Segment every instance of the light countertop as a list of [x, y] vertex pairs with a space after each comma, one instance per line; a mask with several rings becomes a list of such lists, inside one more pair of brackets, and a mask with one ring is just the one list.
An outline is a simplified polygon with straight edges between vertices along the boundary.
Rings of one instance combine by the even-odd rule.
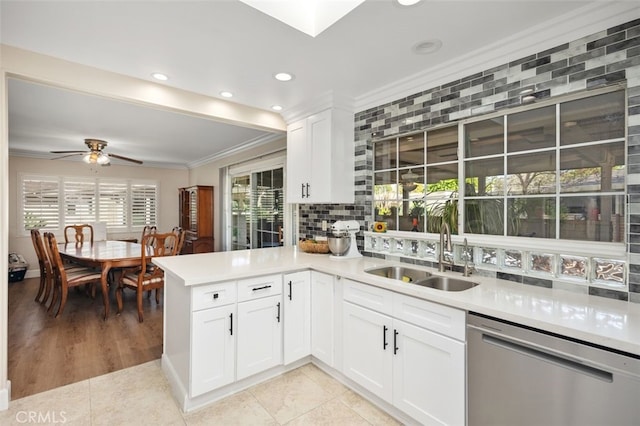
[[158, 258], [153, 261], [167, 272], [180, 278], [184, 285], [190, 286], [234, 280], [267, 274], [291, 272], [306, 269], [311, 269], [346, 278], [464, 310], [480, 313], [634, 354], [640, 355], [640, 304], [604, 298], [557, 289], [544, 288], [475, 275], [467, 278], [481, 284], [468, 290], [457, 292], [446, 292], [369, 274], [364, 271], [381, 266], [396, 265], [426, 270], [436, 275], [446, 275], [461, 278], [461, 274], [456, 272], [439, 273], [436, 269], [366, 257], [351, 259], [332, 259], [329, 255], [309, 254], [299, 251], [296, 246], [264, 249], [210, 253]]

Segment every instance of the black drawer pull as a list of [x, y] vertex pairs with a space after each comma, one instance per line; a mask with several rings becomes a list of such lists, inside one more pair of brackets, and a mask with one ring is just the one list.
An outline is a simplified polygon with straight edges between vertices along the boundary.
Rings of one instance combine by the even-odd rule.
[[386, 350], [386, 348], [388, 345], [387, 338], [386, 340], [387, 333], [386, 333], [388, 329], [385, 324], [384, 326], [383, 324], [383, 350]]
[[213, 296], [214, 301], [216, 299], [218, 299], [219, 295], [218, 293], [214, 293]]
[[277, 320], [279, 324], [280, 321], [280, 309], [281, 305], [279, 301], [277, 304]]
[[290, 281], [288, 282], [289, 290], [289, 294], [288, 296], [289, 300], [292, 300], [292, 281]]
[[397, 345], [397, 337], [399, 333], [398, 331], [394, 329], [394, 355], [398, 353], [397, 352], [399, 349]]
[[266, 286], [257, 287], [253, 288], [252, 291], [256, 291], [270, 288], [273, 286], [270, 285], [264, 285]]
[[230, 313], [230, 325], [229, 332], [230, 330], [230, 335], [233, 335], [233, 313]]

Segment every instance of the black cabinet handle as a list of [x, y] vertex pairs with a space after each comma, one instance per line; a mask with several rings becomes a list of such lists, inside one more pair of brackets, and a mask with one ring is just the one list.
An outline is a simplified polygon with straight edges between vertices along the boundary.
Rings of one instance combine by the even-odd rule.
[[281, 305], [279, 301], [277, 304], [277, 320], [279, 324], [280, 321], [280, 309]]
[[256, 287], [251, 290], [253, 291], [257, 291], [259, 290], [271, 288], [271, 285], [264, 285], [266, 286]]
[[309, 187], [310, 189], [310, 186], [308, 182], [306, 185], [306, 197], [309, 198], [310, 196]]
[[216, 299], [218, 299], [219, 295], [218, 293], [214, 293], [213, 296], [214, 301]]
[[230, 330], [230, 335], [233, 335], [233, 313], [230, 313], [230, 325], [229, 332]]
[[288, 296], [289, 300], [292, 300], [292, 281], [290, 281], [288, 282], [289, 290], [289, 294]]
[[388, 329], [385, 324], [384, 326], [383, 324], [383, 350], [386, 350], [386, 348], [388, 345], [387, 338], [386, 340], [387, 333], [386, 333]]
[[398, 331], [394, 329], [394, 355], [398, 353], [397, 352], [399, 348], [397, 346], [397, 341]]
[[301, 185], [301, 198], [305, 198], [305, 185], [303, 182]]

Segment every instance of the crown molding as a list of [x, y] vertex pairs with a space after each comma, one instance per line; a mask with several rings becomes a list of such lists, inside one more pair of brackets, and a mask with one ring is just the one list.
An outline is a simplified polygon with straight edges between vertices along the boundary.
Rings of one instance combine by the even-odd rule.
[[515, 34], [499, 42], [488, 45], [482, 49], [455, 59], [424, 70], [418, 73], [357, 97], [354, 104], [356, 112], [367, 110], [419, 92], [451, 82], [457, 79], [513, 61], [604, 30], [640, 17], [640, 9], [635, 1], [597, 1], [577, 10]]
[[226, 158], [227, 157], [246, 151], [286, 137], [285, 133], [274, 133], [261, 136], [242, 144], [217, 153], [207, 157], [188, 163], [187, 168], [191, 169]]
[[314, 99], [285, 110], [280, 113], [287, 124], [300, 120], [318, 112], [331, 108], [343, 109], [352, 113], [355, 113], [355, 107], [353, 98], [332, 91], [328, 91]]

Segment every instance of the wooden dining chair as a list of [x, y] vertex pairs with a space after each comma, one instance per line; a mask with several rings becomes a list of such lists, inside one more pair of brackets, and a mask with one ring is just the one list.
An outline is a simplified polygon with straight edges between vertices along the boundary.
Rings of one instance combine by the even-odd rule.
[[172, 229], [172, 232], [179, 236], [178, 237], [177, 245], [175, 254], [178, 255], [181, 253], [184, 242], [186, 231], [182, 228], [178, 226], [177, 226]]
[[58, 317], [64, 310], [67, 298], [69, 288], [73, 287], [82, 286], [87, 284], [100, 285], [101, 279], [101, 272], [91, 268], [79, 266], [67, 267], [63, 261], [59, 252], [57, 242], [54, 234], [47, 232], [44, 234], [46, 242], [45, 247], [47, 248], [50, 261], [53, 271], [53, 296], [47, 311], [50, 311], [59, 300], [59, 305], [55, 317]]
[[49, 259], [42, 237], [38, 229], [31, 229], [31, 237], [38, 260], [40, 272], [40, 285], [34, 301], [44, 304], [49, 298], [52, 286], [53, 273]]
[[[150, 234], [154, 234], [158, 231], [157, 230], [156, 226], [153, 226], [145, 225], [143, 229], [140, 241], [142, 244], [142, 240], [143, 242], [145, 236]], [[153, 241], [151, 238], [147, 241], [150, 243], [154, 242]]]
[[87, 231], [89, 236], [89, 241], [92, 245], [94, 241], [94, 233], [93, 226], [89, 224], [82, 224], [80, 225], [71, 225], [65, 226], [64, 231], [65, 243], [73, 242], [81, 244], [85, 242], [85, 231]]
[[122, 312], [123, 304], [122, 297], [122, 293], [125, 288], [130, 288], [136, 290], [136, 295], [138, 315], [139, 322], [143, 322], [143, 295], [145, 291], [156, 290], [156, 303], [159, 303], [159, 295], [158, 291], [164, 287], [164, 270], [150, 263], [153, 257], [170, 256], [175, 255], [178, 244], [178, 234], [171, 232], [168, 233], [158, 233], [148, 234], [144, 236], [141, 242], [141, 266], [138, 268], [124, 270], [120, 277], [119, 284], [116, 290], [116, 298], [118, 306], [118, 315]]

